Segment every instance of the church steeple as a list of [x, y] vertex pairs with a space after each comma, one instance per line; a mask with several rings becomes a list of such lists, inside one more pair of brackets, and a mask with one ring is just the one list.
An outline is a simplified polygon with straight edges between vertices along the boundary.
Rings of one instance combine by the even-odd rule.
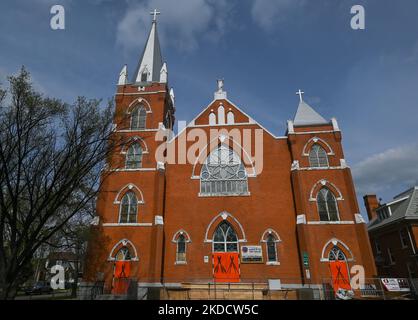
[[312, 125], [318, 125], [326, 124], [330, 123], [328, 122], [318, 113], [310, 106], [304, 101], [302, 96], [304, 92], [300, 90], [295, 94], [299, 95], [300, 101], [295, 117], [293, 121], [293, 125], [297, 126]]
[[163, 75], [163, 79], [161, 81], [161, 75], [167, 73], [167, 67], [163, 62], [157, 29], [157, 21], [156, 17], [161, 13], [156, 10], [150, 13], [153, 17], [151, 29], [141, 58], [134, 74], [133, 83], [156, 82], [166, 82], [166, 75]]

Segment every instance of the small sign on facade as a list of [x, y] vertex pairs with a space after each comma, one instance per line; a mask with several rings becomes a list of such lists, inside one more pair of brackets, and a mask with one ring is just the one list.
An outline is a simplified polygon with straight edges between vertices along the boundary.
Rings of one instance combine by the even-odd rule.
[[303, 263], [304, 267], [308, 268], [309, 266], [309, 256], [307, 252], [302, 252], [303, 259]]
[[396, 292], [409, 292], [410, 290], [409, 284], [407, 279], [389, 278], [381, 278], [382, 284], [383, 284], [387, 291]]
[[209, 261], [209, 256], [204, 256], [204, 263], [208, 263]]
[[263, 259], [262, 246], [256, 245], [258, 246], [241, 246], [241, 262], [244, 263], [263, 263]]

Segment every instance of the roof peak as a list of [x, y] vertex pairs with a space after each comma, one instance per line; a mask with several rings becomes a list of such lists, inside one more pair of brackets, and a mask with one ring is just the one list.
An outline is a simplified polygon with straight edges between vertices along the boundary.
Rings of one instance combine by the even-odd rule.
[[304, 101], [302, 95], [305, 93], [299, 89], [299, 91], [295, 94], [299, 95], [300, 102], [299, 103], [297, 111], [294, 118], [293, 123], [296, 126], [311, 125], [315, 125], [328, 124], [329, 122], [324, 118], [309, 105]]

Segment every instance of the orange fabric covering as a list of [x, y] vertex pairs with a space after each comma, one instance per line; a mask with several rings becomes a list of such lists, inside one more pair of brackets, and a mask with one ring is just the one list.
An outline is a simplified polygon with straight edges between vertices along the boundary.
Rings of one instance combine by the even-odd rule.
[[115, 263], [114, 276], [114, 280], [113, 285], [112, 294], [126, 294], [128, 290], [129, 284], [129, 279], [131, 269], [131, 265], [129, 261], [118, 261]]
[[349, 276], [346, 262], [344, 261], [331, 261], [329, 264], [330, 269], [332, 277], [332, 284], [335, 292], [339, 289], [351, 290], [351, 288]]
[[240, 282], [240, 272], [239, 257], [238, 253], [215, 253], [212, 255], [213, 263], [213, 267], [214, 265], [213, 272], [215, 282]]

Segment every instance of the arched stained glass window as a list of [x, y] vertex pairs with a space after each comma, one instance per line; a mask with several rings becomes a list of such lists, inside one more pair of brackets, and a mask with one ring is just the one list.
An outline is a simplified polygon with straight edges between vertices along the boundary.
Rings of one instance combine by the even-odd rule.
[[214, 234], [213, 243], [213, 252], [238, 252], [238, 238], [236, 233], [232, 226], [227, 222], [223, 221], [217, 228]]
[[144, 107], [142, 106], [138, 106], [134, 108], [131, 113], [131, 130], [142, 130], [146, 128], [146, 111]]
[[275, 237], [271, 234], [267, 236], [266, 244], [267, 248], [267, 256], [268, 262], [277, 262], [277, 254], [276, 241]]
[[121, 248], [116, 255], [115, 258], [116, 261], [126, 261], [131, 260], [131, 255], [128, 247], [125, 246]]
[[136, 223], [137, 221], [137, 209], [138, 205], [137, 198], [134, 192], [127, 192], [122, 199], [120, 207], [120, 214], [119, 223]]
[[222, 145], [210, 153], [202, 167], [200, 178], [201, 184], [201, 195], [214, 195], [218, 196], [227, 195], [233, 195], [248, 194], [248, 187], [247, 174], [244, 166], [239, 156], [231, 149], [224, 145]]
[[331, 250], [329, 254], [329, 261], [346, 261], [346, 257], [342, 250], [337, 246], [334, 246]]
[[324, 148], [318, 144], [314, 144], [311, 149], [309, 154], [309, 158], [310, 166], [313, 167], [327, 167], [329, 166], [327, 153], [326, 152]]
[[129, 169], [137, 169], [141, 167], [142, 159], [142, 149], [139, 143], [132, 143], [128, 149], [126, 156], [126, 168]]
[[182, 234], [178, 237], [177, 241], [176, 260], [178, 262], [186, 262], [186, 239], [184, 235]]
[[334, 195], [328, 188], [324, 187], [320, 189], [320, 190], [317, 197], [317, 202], [318, 210], [321, 222], [322, 221], [339, 221], [338, 206], [336, 199]]

